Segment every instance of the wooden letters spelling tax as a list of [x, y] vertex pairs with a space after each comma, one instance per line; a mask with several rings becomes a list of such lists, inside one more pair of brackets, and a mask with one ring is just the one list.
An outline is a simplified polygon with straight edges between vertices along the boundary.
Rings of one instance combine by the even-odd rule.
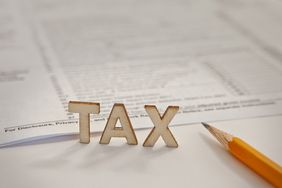
[[[133, 145], [137, 145], [138, 143], [135, 133], [129, 118], [124, 104], [116, 103], [112, 108], [111, 112], [99, 142], [101, 144], [109, 144], [112, 137], [122, 137], [126, 138], [128, 144]], [[144, 107], [154, 125], [153, 129], [151, 131], [145, 140], [143, 144], [144, 147], [152, 147], [161, 136], [168, 147], [179, 147], [173, 135], [168, 126], [171, 121], [176, 114], [179, 109], [179, 106], [168, 106], [164, 114], [161, 117], [155, 105], [145, 105]], [[98, 103], [71, 101], [69, 103], [69, 112], [79, 113], [79, 122], [80, 142], [88, 144], [90, 141], [90, 114], [99, 114], [100, 110], [100, 104]], [[121, 127], [116, 127], [117, 121], [120, 121]]]

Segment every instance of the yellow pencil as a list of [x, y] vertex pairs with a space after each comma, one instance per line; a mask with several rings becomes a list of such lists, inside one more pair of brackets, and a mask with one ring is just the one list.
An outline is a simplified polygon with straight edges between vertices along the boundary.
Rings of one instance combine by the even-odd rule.
[[207, 124], [208, 123], [202, 123], [209, 131], [210, 133], [214, 135], [219, 142], [233, 155], [254, 171], [261, 176], [266, 180], [276, 187], [282, 188], [282, 167], [264, 155], [248, 144], [239, 138], [231, 135]]

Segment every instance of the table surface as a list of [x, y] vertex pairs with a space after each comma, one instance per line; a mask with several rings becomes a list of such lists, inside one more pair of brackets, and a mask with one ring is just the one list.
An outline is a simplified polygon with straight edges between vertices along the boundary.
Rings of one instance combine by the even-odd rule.
[[[149, 129], [136, 131], [139, 144], [136, 146], [128, 146], [124, 138], [113, 138], [108, 146], [98, 144], [101, 134], [97, 133], [92, 136], [90, 144], [80, 144], [77, 135], [58, 137], [43, 140], [0, 149], [0, 185], [5, 188], [14, 187], [28, 188], [35, 187], [137, 187], [193, 187], [269, 187], [272, 186], [228, 153], [212, 136], [204, 127], [199, 124], [175, 127], [170, 128], [179, 144], [178, 148], [167, 148], [161, 138], [154, 148], [145, 148], [141, 145], [150, 131]], [[278, 163], [282, 165], [282, 116], [272, 116], [259, 118], [218, 122], [211, 123], [216, 127], [231, 133], [243, 139]]]

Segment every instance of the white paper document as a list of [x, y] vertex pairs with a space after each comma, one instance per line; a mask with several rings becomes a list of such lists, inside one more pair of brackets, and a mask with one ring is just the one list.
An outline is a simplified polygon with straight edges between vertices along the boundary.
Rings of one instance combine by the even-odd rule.
[[170, 105], [180, 105], [180, 110], [170, 125], [184, 125], [196, 122], [222, 120], [282, 114], [282, 3], [274, 1], [236, 2], [206, 1], [202, 0], [193, 2], [180, 0], [168, 1], [90, 0], [79, 1], [49, 0], [20, 1], [0, 0], [0, 146], [51, 136], [78, 133], [78, 114], [68, 113], [68, 101], [74, 100], [98, 102], [102, 105], [100, 114], [91, 116], [91, 131], [103, 131], [113, 103], [124, 103], [134, 128], [139, 129], [153, 126], [144, 109], [144, 104], [156, 104], [161, 113]]

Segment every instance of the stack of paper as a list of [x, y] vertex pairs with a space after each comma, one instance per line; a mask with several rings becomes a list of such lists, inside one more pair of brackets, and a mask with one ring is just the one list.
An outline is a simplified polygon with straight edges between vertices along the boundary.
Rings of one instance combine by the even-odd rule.
[[79, 1], [49, 0], [20, 1], [0, 0], [0, 146], [3, 146], [28, 140], [64, 134], [78, 133], [78, 114], [68, 113], [68, 100], [75, 100], [97, 102], [101, 103], [101, 113], [92, 117], [91, 131], [102, 131], [113, 103], [124, 103], [128, 112], [134, 128], [143, 128], [152, 126], [143, 107], [146, 104], [156, 104], [162, 112], [170, 105], [179, 105], [181, 109], [173, 120], [172, 125], [181, 125], [198, 122], [273, 115], [282, 113], [282, 24], [281, 3], [273, 1], [216, 1], [202, 0], [193, 2], [180, 0], [166, 1], [90, 0]]

